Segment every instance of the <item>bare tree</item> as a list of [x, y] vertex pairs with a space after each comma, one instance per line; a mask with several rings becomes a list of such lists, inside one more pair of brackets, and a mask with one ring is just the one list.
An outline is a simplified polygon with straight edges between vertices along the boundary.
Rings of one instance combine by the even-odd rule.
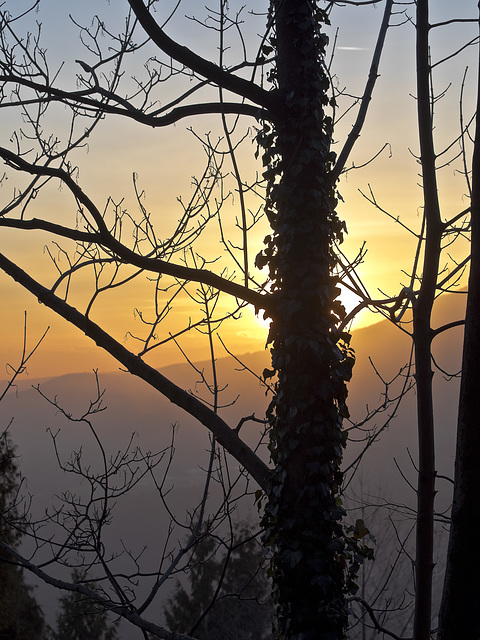
[[[219, 37], [218, 61], [214, 63], [170, 38], [155, 14], [156, 3], [130, 0], [123, 34], [117, 36], [98, 18], [79, 31], [87, 49], [87, 60], [78, 60], [77, 88], [61, 88], [59, 73], [51, 72], [38, 35], [19, 36], [19, 22], [29, 14], [2, 13], [2, 58], [3, 106], [20, 109], [30, 133], [18, 130], [10, 148], [1, 147], [0, 154], [9, 168], [31, 177], [4, 207], [0, 225], [20, 230], [41, 230], [76, 244], [65, 270], [52, 258], [60, 274], [52, 286], [43, 285], [2, 253], [1, 268], [43, 303], [94, 340], [132, 374], [140, 377], [201, 422], [268, 495], [265, 541], [273, 550], [280, 631], [288, 637], [342, 637], [346, 622], [345, 584], [350, 546], [355, 547], [357, 538], [345, 534], [339, 522], [343, 512], [335, 500], [341, 485], [340, 463], [344, 442], [341, 427], [353, 357], [337, 327], [344, 313], [338, 297], [333, 240], [341, 241], [343, 227], [335, 213], [335, 181], [342, 166], [335, 168], [331, 144], [333, 118], [328, 114], [330, 81], [324, 63], [328, 39], [322, 30], [330, 12], [308, 2], [272, 2], [266, 16], [267, 28], [251, 58], [246, 54], [235, 64], [227, 63], [227, 31], [240, 29], [240, 17], [228, 15], [226, 1], [208, 15], [208, 24]], [[222, 176], [220, 159], [224, 153], [208, 137], [204, 143], [209, 167], [198, 184], [197, 199], [190, 203], [172, 237], [160, 243], [150, 216], [140, 202], [141, 219], [135, 220], [111, 200], [103, 212], [83, 190], [70, 157], [108, 114], [113, 114], [159, 128], [193, 115], [219, 113], [239, 195], [241, 243], [238, 249], [224, 242], [242, 278], [238, 283], [225, 271], [218, 273], [191, 248], [211, 218], [219, 215], [222, 197], [213, 212], [208, 197]], [[190, 284], [195, 282], [203, 298], [213, 300], [221, 291], [236, 300], [229, 316], [248, 303], [272, 318], [273, 372], [279, 377], [269, 412], [274, 473], [220, 416], [215, 403], [210, 407], [165, 378], [142, 358], [153, 347], [160, 321], [178, 294], [194, 295]], [[261, 122], [257, 138], [263, 157], [267, 216], [273, 230], [263, 254], [257, 256], [257, 266], [270, 265], [269, 287], [253, 277], [246, 236], [250, 225], [243, 195], [258, 188], [243, 181], [237, 169], [237, 143], [231, 138], [237, 124], [228, 124], [227, 115], [249, 117]], [[154, 274], [156, 314], [136, 355], [91, 319], [93, 308], [101, 294], [145, 272]], [[27, 215], [40, 190], [55, 180], [69, 191], [77, 208], [75, 225]], [[44, 132], [42, 123], [57, 102], [71, 110], [71, 126], [65, 142]], [[76, 274], [88, 270], [94, 275], [94, 292], [83, 312], [68, 301]], [[143, 50], [153, 52], [145, 65], [145, 78], [132, 77], [130, 85], [124, 83], [123, 68], [125, 59]], [[128, 601], [109, 607], [149, 632], [173, 638], [175, 634], [147, 625]], [[164, 77], [189, 81], [164, 107], [158, 104]], [[47, 581], [55, 580], [20, 557], [25, 566]], [[362, 118], [374, 84], [374, 72], [366, 89]], [[209, 315], [195, 326], [206, 327], [213, 321]], [[103, 501], [103, 513], [98, 529], [109, 511]], [[101, 36], [109, 38], [109, 49], [104, 49]], [[168, 292], [167, 301], [160, 304], [161, 293]], [[263, 86], [267, 74], [272, 91]], [[72, 469], [78, 473], [80, 466], [74, 459]], [[106, 465], [103, 478], [114, 471]], [[126, 241], [129, 226], [134, 240]], [[380, 46], [373, 64], [378, 65]], [[74, 529], [81, 532], [80, 519]]]
[[[413, 633], [415, 639], [429, 640], [433, 632], [433, 619], [437, 612], [432, 610], [432, 582], [435, 568], [434, 551], [436, 536], [434, 524], [438, 516], [435, 509], [436, 484], [434, 398], [433, 383], [434, 371], [445, 374], [435, 361], [433, 344], [436, 336], [467, 321], [461, 318], [444, 326], [435, 327], [432, 318], [435, 301], [444, 291], [455, 291], [471, 258], [468, 240], [472, 241], [475, 170], [477, 143], [471, 132], [474, 118], [465, 114], [466, 71], [460, 70], [459, 103], [459, 133], [452, 135], [449, 128], [439, 133], [436, 127], [436, 115], [449, 88], [436, 92], [436, 73], [468, 47], [478, 44], [478, 37], [467, 38], [446, 54], [432, 46], [432, 33], [463, 23], [476, 23], [476, 18], [451, 18], [435, 22], [430, 18], [431, 2], [419, 0], [409, 20], [416, 29], [416, 95], [419, 142], [418, 162], [421, 168], [421, 185], [423, 197], [423, 214], [420, 230], [406, 229], [417, 237], [418, 242], [407, 285], [396, 298], [373, 301], [359, 287], [355, 288], [364, 305], [374, 306], [411, 335], [414, 360], [411, 371], [415, 378], [418, 438], [418, 477], [415, 489], [417, 500], [416, 517], [416, 540], [414, 556], [415, 578], [415, 595]], [[440, 173], [453, 166], [465, 177], [465, 186], [470, 202], [470, 207], [461, 207], [454, 215], [443, 213], [439, 189]], [[476, 409], [461, 397], [460, 403], [459, 434], [463, 433], [462, 425], [467, 414], [472, 420]], [[444, 632], [440, 620], [439, 637], [451, 637], [460, 631], [453, 626], [453, 620], [467, 619], [458, 611], [450, 619], [449, 632]], [[443, 610], [448, 612], [455, 601], [449, 576], [445, 586]], [[459, 435], [456, 465], [458, 474], [468, 456], [461, 444], [463, 436]], [[463, 394], [466, 380], [470, 379], [468, 360], [464, 359], [461, 375]], [[455, 496], [460, 493], [462, 471], [455, 481]], [[471, 287], [472, 275], [470, 275], [468, 306], [476, 297]], [[457, 581], [455, 591], [458, 602], [465, 602]], [[382, 209], [370, 188], [369, 199], [375, 207]], [[466, 336], [464, 353], [475, 353]], [[475, 635], [472, 617], [470, 626], [462, 635]], [[457, 566], [451, 546], [449, 567]], [[460, 257], [454, 245], [464, 246], [468, 247]], [[469, 446], [470, 455], [477, 451], [474, 439]], [[461, 543], [463, 550], [470, 547], [465, 538]], [[404, 315], [408, 308], [412, 311], [404, 320]], [[469, 157], [473, 151], [473, 166]], [[476, 591], [470, 585], [468, 593]], [[468, 526], [475, 526], [473, 518]], [[452, 525], [452, 537], [456, 529]]]
[[480, 582], [478, 562], [474, 552], [476, 538], [473, 533], [478, 525], [480, 515], [476, 496], [478, 492], [478, 472], [477, 455], [480, 445], [478, 433], [479, 395], [479, 384], [476, 364], [479, 352], [479, 258], [478, 254], [479, 214], [480, 97], [477, 97], [473, 159], [471, 173], [471, 198], [470, 209], [471, 231], [471, 249], [467, 307], [466, 314], [459, 407], [453, 501], [449, 545], [446, 562], [446, 572], [442, 602], [440, 612], [438, 638], [443, 640], [457, 634], [473, 637], [478, 636], [478, 623], [474, 614], [480, 591]]
[[[470, 188], [468, 160], [471, 119], [461, 123], [460, 134], [440, 152], [435, 149], [433, 115], [439, 96], [433, 92], [433, 71], [458, 53], [431, 63], [430, 32], [471, 18], [430, 24], [428, 0], [417, 0], [413, 17], [402, 3], [387, 2], [364, 92], [344, 110], [357, 114], [337, 160], [332, 150], [333, 127], [344, 114], [337, 105], [349, 94], [334, 87], [327, 58], [327, 28], [335, 5], [377, 4], [379, 0], [327, 2], [276, 0], [251, 12], [249, 18], [263, 35], [252, 44], [242, 30], [242, 17], [223, 0], [202, 19], [192, 16], [189, 24], [215, 35], [215, 63], [167, 35], [170, 24], [178, 17], [180, 2], [169, 13], [153, 0], [128, 0], [123, 31], [119, 34], [99, 17], [78, 28], [85, 51], [52, 72], [39, 31], [21, 32], [40, 2], [25, 10], [2, 8], [0, 46], [1, 108], [21, 115], [22, 122], [0, 153], [7, 167], [3, 185], [15, 173], [19, 184], [4, 201], [0, 226], [24, 232], [45, 232], [55, 239], [49, 250], [55, 272], [46, 285], [2, 252], [0, 268], [39, 300], [113, 356], [122, 367], [151, 386], [205, 426], [212, 435], [211, 465], [223, 447], [265, 494], [264, 543], [271, 552], [279, 631], [286, 638], [343, 638], [347, 622], [347, 594], [354, 583], [362, 550], [361, 535], [341, 525], [342, 452], [347, 437], [341, 423], [348, 415], [346, 398], [354, 357], [346, 330], [349, 320], [338, 298], [342, 282], [356, 293], [364, 306], [375, 308], [405, 331], [404, 314], [412, 308], [414, 371], [418, 402], [419, 447], [414, 639], [425, 640], [431, 636], [435, 477], [432, 378], [432, 340], [448, 327], [433, 328], [431, 317], [435, 296], [455, 285], [469, 261], [468, 255], [442, 273], [441, 252], [469, 234], [468, 209], [442, 220], [437, 185], [438, 170], [456, 157], [455, 144]], [[396, 23], [414, 24], [417, 36], [417, 98], [424, 215], [419, 231], [409, 230], [419, 240], [408, 281], [399, 295], [378, 299], [371, 297], [353, 270], [364, 254], [349, 262], [339, 250], [345, 228], [337, 215], [337, 183], [362, 128], [378, 73], [380, 57], [392, 15], [400, 16]], [[160, 129], [196, 116], [218, 116], [220, 137], [197, 135], [208, 162], [177, 222], [170, 234], [158, 231], [136, 177], [133, 185], [138, 217], [112, 196], [102, 204], [82, 188], [81, 149], [109, 116]], [[218, 325], [236, 317], [248, 306], [271, 320], [268, 342], [272, 348], [272, 366], [264, 371], [263, 380], [273, 379], [273, 397], [267, 410], [272, 468], [240, 435], [243, 418], [235, 427], [222, 418], [212, 339]], [[133, 459], [126, 453], [110, 463], [106, 455], [100, 476], [86, 473], [77, 455], [68, 466], [104, 492], [99, 499], [93, 492], [73, 518], [77, 503], [70, 502], [73, 530], [79, 539], [86, 535], [84, 515], [98, 502], [101, 506], [86, 539], [116, 596], [60, 581], [11, 549], [18, 562], [52, 584], [83, 593], [151, 634], [172, 639], [177, 636], [143, 617], [164, 580], [202, 535], [204, 500], [191, 520], [189, 540], [166, 570], [157, 571], [150, 595], [138, 607], [118, 585], [98, 544], [111, 499], [136, 483], [135, 465], [152, 474], [157, 462], [145, 454]], [[162, 344], [171, 343], [192, 331], [205, 331], [212, 365], [211, 382], [199, 371], [207, 395], [200, 399], [166, 378], [147, 360]], [[149, 273], [153, 295], [152, 313], [138, 309], [142, 331], [131, 331], [128, 345], [93, 319], [102, 299], [121, 286], [138, 280]], [[73, 201], [72, 218], [38, 215], [38, 200], [55, 185], [60, 185]], [[252, 126], [264, 173], [246, 178], [240, 167], [240, 144], [247, 139]], [[176, 300], [195, 300], [200, 315], [173, 329], [166, 322]], [[218, 262], [206, 237], [215, 222], [227, 260]], [[251, 231], [262, 226], [262, 210], [270, 227], [263, 250], [252, 246]], [[82, 300], [76, 285], [88, 274], [93, 285], [88, 301]], [[230, 188], [239, 204], [233, 223], [227, 219]], [[79, 419], [88, 423], [101, 404], [99, 395]], [[50, 132], [51, 118], [61, 115], [65, 136]], [[113, 487], [108, 478], [125, 470], [125, 485]], [[229, 513], [230, 488], [228, 484], [221, 519]], [[206, 476], [204, 496], [212, 479], [211, 468]], [[256, 269], [269, 268], [268, 280]], [[62, 542], [62, 552], [77, 549]], [[368, 197], [379, 208], [373, 190]]]
[[[337, 497], [341, 487], [342, 417], [346, 415], [346, 384], [354, 361], [345, 334], [337, 329], [345, 314], [340, 301], [333, 243], [342, 241], [343, 226], [336, 214], [335, 181], [348, 157], [351, 138], [337, 166], [331, 147], [334, 102], [325, 63], [327, 37], [323, 30], [334, 2], [322, 9], [312, 2], [272, 1], [264, 17], [268, 25], [250, 56], [241, 35], [240, 60], [229, 61], [229, 32], [240, 33], [240, 14], [228, 14], [226, 1], [209, 13], [206, 24], [218, 37], [217, 63], [211, 62], [168, 36], [166, 26], [172, 16], [156, 17], [154, 1], [129, 0], [124, 31], [118, 36], [99, 18], [79, 30], [87, 58], [77, 60], [76, 87], [61, 82], [61, 69], [52, 72], [38, 34], [20, 35], [20, 25], [39, 4], [22, 14], [2, 10], [2, 107], [20, 110], [25, 124], [14, 134], [11, 145], [0, 150], [8, 169], [29, 177], [4, 206], [0, 226], [18, 229], [44, 231], [73, 245], [73, 254], [61, 249], [68, 266], [63, 269], [54, 255], [52, 259], [59, 272], [55, 282], [47, 287], [2, 253], [0, 267], [44, 304], [87, 335], [132, 374], [141, 378], [208, 428], [214, 438], [266, 492], [265, 544], [272, 549], [280, 632], [286, 637], [342, 638], [347, 619], [345, 595], [356, 569], [348, 570], [348, 560], [358, 543], [357, 537], [343, 531]], [[155, 345], [160, 324], [178, 295], [198, 295], [214, 307], [219, 293], [233, 297], [229, 317], [247, 304], [271, 317], [272, 371], [278, 378], [269, 411], [273, 472], [220, 416], [215, 399], [211, 407], [171, 382], [143, 358]], [[140, 219], [136, 219], [111, 199], [103, 210], [83, 191], [74, 161], [70, 160], [104, 118], [114, 114], [150, 127], [163, 127], [200, 114], [219, 114], [226, 151], [208, 137], [203, 142], [209, 164], [175, 231], [162, 242], [139, 196]], [[151, 321], [142, 313], [147, 328], [138, 353], [129, 350], [91, 318], [100, 296], [144, 273], [153, 274], [156, 313]], [[212, 191], [223, 177], [222, 166], [226, 152], [230, 158], [239, 207], [240, 245], [223, 240], [241, 280], [225, 270], [214, 270], [208, 257], [193, 248], [212, 218], [222, 219], [223, 195], [212, 205]], [[244, 182], [237, 165], [237, 122], [242, 116], [259, 122], [257, 140], [262, 155], [265, 185]], [[258, 218], [246, 209], [245, 196], [266, 188], [266, 214], [273, 230], [255, 264], [270, 267], [268, 286], [256, 277], [249, 254], [248, 231]], [[72, 196], [76, 209], [74, 224], [29, 215], [42, 189], [59, 182]], [[172, 639], [176, 635], [146, 622], [141, 616], [147, 605], [135, 607], [117, 587], [114, 575], [109, 580], [120, 601], [115, 603], [84, 585], [60, 585], [86, 594], [150, 633]], [[44, 123], [58, 102], [70, 111], [71, 121], [65, 140], [48, 133]], [[384, 24], [355, 130], [358, 135], [372, 91], [392, 3], [388, 2]], [[93, 274], [94, 291], [83, 310], [70, 302], [76, 277], [85, 272]], [[135, 71], [128, 83], [123, 70], [127, 60], [144, 52], [147, 56], [142, 79]], [[100, 516], [87, 544], [94, 544], [109, 513], [105, 495], [99, 499]], [[60, 584], [44, 570], [16, 554], [18, 561], [51, 584]], [[207, 316], [177, 332], [207, 328], [222, 318]], [[180, 87], [176, 97], [161, 100], [161, 90], [167, 78]], [[117, 469], [106, 462], [101, 480], [89, 480], [102, 488]], [[75, 513], [74, 531], [82, 539], [85, 520]], [[98, 499], [91, 496], [78, 513], [86, 513]], [[76, 474], [82, 469], [78, 456], [70, 465]], [[96, 553], [109, 576], [106, 560]], [[148, 602], [162, 581], [160, 576]], [[98, 407], [99, 395], [89, 412]], [[142, 459], [148, 471], [151, 460]]]

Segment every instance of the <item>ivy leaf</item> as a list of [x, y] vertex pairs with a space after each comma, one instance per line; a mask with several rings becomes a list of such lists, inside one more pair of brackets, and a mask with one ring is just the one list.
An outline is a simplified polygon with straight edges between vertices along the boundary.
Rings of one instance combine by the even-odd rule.
[[351, 416], [350, 415], [347, 405], [343, 402], [339, 404], [338, 410], [341, 417], [347, 419]]
[[275, 376], [276, 372], [274, 369], [271, 369], [265, 368], [262, 373], [264, 380], [270, 379], [271, 378]]
[[259, 252], [256, 257], [255, 260], [255, 267], [261, 270], [268, 263], [268, 259], [266, 255], [262, 252]]
[[301, 550], [294, 551], [290, 551], [286, 550], [282, 555], [282, 559], [287, 568], [292, 569], [302, 560], [303, 554]]
[[354, 531], [354, 536], [356, 539], [360, 539], [364, 537], [369, 534], [369, 530], [366, 527], [364, 522], [363, 519], [357, 519], [355, 524]]

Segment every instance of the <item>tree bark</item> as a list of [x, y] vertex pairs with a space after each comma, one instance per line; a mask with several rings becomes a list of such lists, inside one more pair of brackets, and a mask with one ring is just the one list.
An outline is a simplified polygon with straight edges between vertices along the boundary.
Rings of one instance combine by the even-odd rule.
[[[479, 462], [480, 444], [480, 377], [478, 368], [480, 360], [480, 92], [477, 98], [476, 131], [475, 135], [472, 172], [471, 215], [471, 257], [465, 326], [457, 434], [454, 489], [449, 542], [443, 593], [439, 617], [438, 640], [450, 640], [454, 638], [469, 638], [473, 640], [480, 638], [480, 627], [478, 617], [478, 607], [480, 600], [480, 557], [478, 551], [478, 540], [480, 528], [480, 466]], [[477, 82], [480, 88], [480, 74]]]
[[318, 640], [337, 640], [344, 637], [347, 616], [344, 592], [344, 566], [342, 530], [339, 520], [343, 514], [337, 498], [341, 477], [339, 466], [342, 455], [342, 413], [346, 394], [344, 378], [349, 377], [350, 363], [338, 347], [336, 327], [340, 306], [334, 301], [338, 293], [332, 271], [334, 264], [332, 240], [341, 236], [342, 227], [335, 213], [335, 185], [331, 175], [331, 121], [325, 113], [329, 84], [321, 60], [327, 40], [318, 27], [328, 18], [309, 0], [279, 0], [272, 3], [276, 29], [278, 91], [285, 106], [283, 116], [276, 121], [276, 141], [277, 163], [270, 164], [270, 186], [267, 210], [275, 234], [269, 241], [271, 275], [273, 279], [274, 310], [270, 336], [272, 343], [272, 364], [278, 375], [277, 393], [272, 408], [271, 448], [275, 469], [266, 517], [266, 541], [274, 550], [274, 593], [277, 604], [280, 637], [287, 639]]
[[433, 138], [433, 120], [430, 84], [429, 39], [429, 0], [418, 0], [416, 28], [417, 106], [419, 137], [424, 199], [425, 243], [423, 273], [418, 297], [413, 306], [413, 331], [417, 401], [418, 441], [419, 450], [418, 458], [417, 513], [415, 571], [415, 609], [413, 634], [414, 640], [430, 640], [431, 627], [432, 591], [434, 532], [435, 462], [433, 396], [432, 384], [433, 380], [431, 344], [433, 335], [431, 324], [431, 316], [436, 290], [443, 228], [440, 215], [436, 176], [436, 160]]

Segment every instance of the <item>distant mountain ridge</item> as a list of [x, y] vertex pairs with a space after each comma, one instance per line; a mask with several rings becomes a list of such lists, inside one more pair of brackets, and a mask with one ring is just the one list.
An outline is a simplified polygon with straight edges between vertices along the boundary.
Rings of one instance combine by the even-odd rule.
[[[175, 457], [167, 476], [167, 485], [172, 488], [169, 499], [178, 518], [201, 490], [205, 467], [208, 463], [210, 444], [209, 436], [204, 427], [198, 424], [142, 381], [122, 372], [108, 373], [99, 372], [100, 389], [106, 389], [103, 401], [106, 409], [91, 418], [108, 456], [127, 447], [133, 433], [132, 445], [146, 451], [161, 451], [170, 445], [175, 424]], [[68, 474], [58, 469], [51, 434], [55, 434], [59, 455], [66, 460], [71, 451], [82, 449], [85, 460], [91, 459], [93, 465], [98, 463], [98, 451], [95, 439], [87, 424], [68, 422], [55, 407], [48, 404], [31, 385], [37, 381], [24, 379], [6, 397], [0, 405], [0, 425], [5, 428], [13, 417], [9, 431], [18, 448], [22, 469], [27, 479], [26, 489], [34, 495], [34, 508], [39, 509], [63, 491]], [[410, 337], [385, 320], [354, 332], [352, 342], [357, 358], [353, 379], [349, 386], [349, 406], [352, 422], [361, 421], [366, 411], [384, 403], [385, 382], [397, 376], [410, 357]], [[364, 456], [361, 473], [362, 481], [374, 492], [381, 489], [395, 501], [414, 504], [414, 494], [402, 476], [415, 481], [416, 430], [414, 393], [412, 389], [402, 404], [398, 414]], [[159, 542], [168, 523], [160, 512], [157, 488], [145, 479], [118, 509], [118, 523], [112, 531], [112, 540], [122, 538], [135, 547], [146, 546], [145, 557], [157, 563]], [[260, 382], [231, 358], [220, 358], [216, 363], [224, 404], [230, 405], [220, 411], [231, 426], [235, 427], [241, 418], [253, 414], [262, 419], [269, 401]], [[456, 413], [458, 402], [458, 379], [449, 380], [438, 370], [435, 374], [435, 390], [437, 429], [437, 464], [440, 475], [451, 476], [453, 471]], [[85, 412], [97, 393], [94, 373], [75, 373], [38, 381], [41, 391], [75, 417]], [[442, 370], [453, 373], [459, 368], [462, 344], [462, 328], [457, 328], [435, 338], [435, 357]], [[458, 319], [464, 311], [464, 296], [446, 296], [438, 301], [435, 319], [438, 325]], [[162, 372], [169, 378], [188, 389], [199, 390], [198, 376], [187, 363], [168, 366]], [[269, 352], [244, 354], [240, 359], [250, 368], [260, 374], [269, 363]], [[352, 430], [345, 456], [345, 467], [358, 456], [363, 446], [359, 441], [366, 433]], [[256, 444], [260, 428], [256, 423], [246, 423], [241, 432], [252, 446]], [[388, 414], [382, 412], [375, 417], [370, 429], [384, 424]], [[42, 587], [39, 597], [51, 605], [52, 590]], [[403, 381], [401, 374], [388, 392], [393, 398]], [[210, 362], [195, 364], [208, 375]], [[256, 513], [251, 502], [244, 512]], [[261, 454], [267, 461], [268, 453], [263, 444]], [[448, 488], [443, 499], [448, 504]]]

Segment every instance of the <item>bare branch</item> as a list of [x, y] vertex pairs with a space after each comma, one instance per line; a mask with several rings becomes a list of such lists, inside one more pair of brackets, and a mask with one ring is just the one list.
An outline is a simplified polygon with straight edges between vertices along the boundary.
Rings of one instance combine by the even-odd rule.
[[143, 379], [151, 386], [159, 391], [172, 402], [194, 417], [214, 434], [220, 444], [247, 470], [264, 490], [268, 485], [269, 469], [249, 448], [238, 436], [237, 432], [229, 427], [224, 421], [204, 404], [184, 390], [173, 383], [155, 369], [147, 364], [140, 358], [129, 351], [92, 321], [37, 282], [0, 253], [0, 265], [3, 270], [37, 298], [41, 302], [79, 329], [99, 346], [109, 353], [131, 373]]
[[385, 6], [383, 18], [378, 37], [367, 81], [365, 89], [360, 103], [360, 107], [355, 122], [341, 151], [334, 167], [332, 171], [333, 179], [337, 180], [344, 168], [345, 164], [362, 129], [365, 121], [369, 104], [371, 100], [376, 81], [378, 77], [378, 71], [381, 55], [383, 49], [388, 28], [394, 0], [387, 0]]
[[259, 293], [207, 270], [190, 268], [169, 262], [156, 257], [142, 256], [128, 248], [116, 239], [108, 230], [101, 213], [92, 201], [82, 190], [68, 172], [60, 168], [56, 168], [45, 165], [39, 166], [28, 162], [20, 156], [0, 146], [0, 156], [11, 166], [17, 170], [27, 172], [32, 174], [58, 178], [68, 187], [78, 202], [83, 205], [92, 216], [98, 228], [98, 232], [83, 232], [71, 229], [45, 221], [33, 219], [28, 221], [0, 218], [0, 226], [22, 229], [40, 229], [56, 233], [63, 237], [89, 242], [96, 242], [110, 250], [122, 261], [148, 271], [172, 276], [180, 279], [203, 283], [223, 291], [252, 304], [257, 308], [267, 309], [271, 303], [271, 296]]
[[153, 42], [165, 53], [223, 89], [231, 91], [245, 98], [274, 113], [280, 108], [277, 96], [244, 79], [233, 75], [201, 57], [186, 47], [170, 39], [154, 19], [142, 0], [128, 0], [131, 7], [140, 23]]

